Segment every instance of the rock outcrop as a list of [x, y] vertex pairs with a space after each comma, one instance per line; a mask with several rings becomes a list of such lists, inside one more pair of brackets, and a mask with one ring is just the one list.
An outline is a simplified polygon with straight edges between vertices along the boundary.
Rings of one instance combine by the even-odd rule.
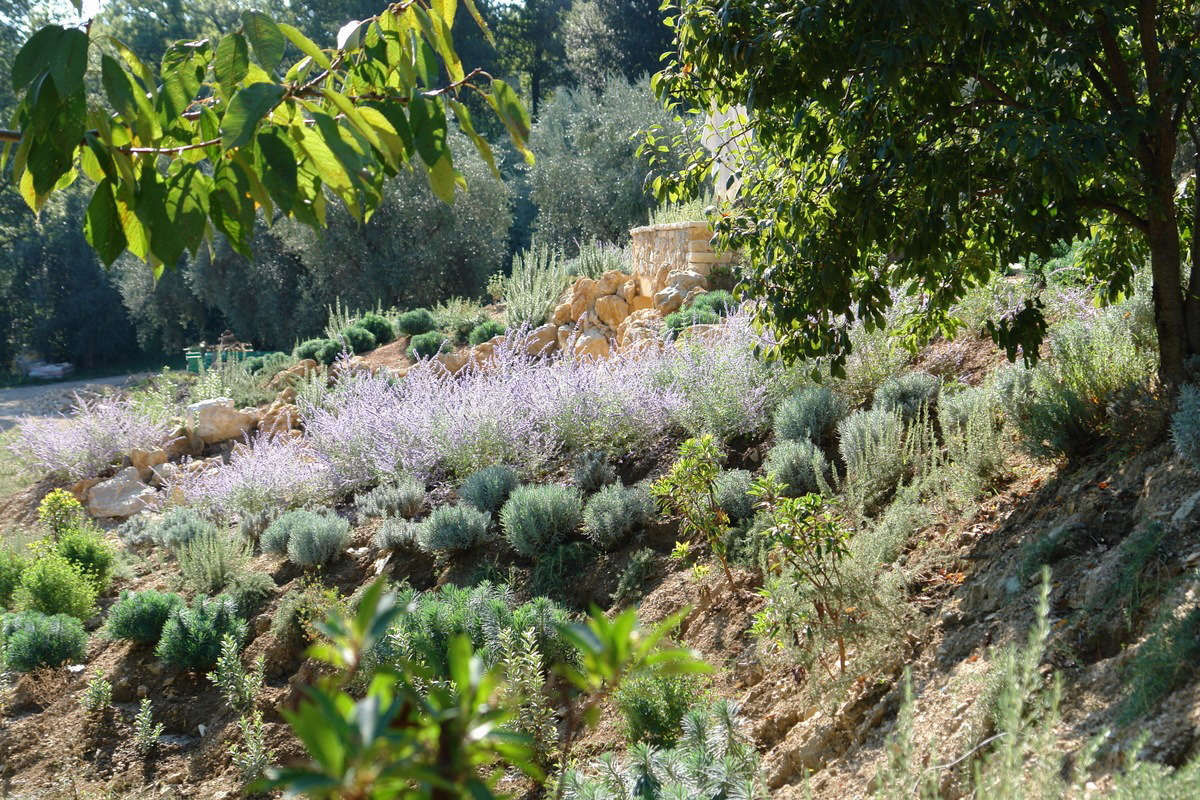
[[131, 466], [120, 471], [113, 477], [95, 484], [87, 492], [87, 510], [94, 518], [125, 518], [138, 513], [147, 507], [156, 494], [155, 490], [141, 481], [137, 467]]
[[190, 430], [202, 441], [209, 445], [242, 438], [256, 427], [259, 421], [259, 413], [253, 409], [239, 410], [234, 407], [234, 400], [222, 397], [202, 401], [187, 406], [187, 419]]

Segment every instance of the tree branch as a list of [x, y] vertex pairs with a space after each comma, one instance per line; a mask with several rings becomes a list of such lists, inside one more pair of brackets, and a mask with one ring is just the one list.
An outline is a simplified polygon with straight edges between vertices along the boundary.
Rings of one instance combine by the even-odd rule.
[[1121, 204], [1114, 201], [1097, 198], [1080, 198], [1079, 203], [1082, 207], [1108, 211], [1132, 225], [1143, 233], [1147, 233], [1149, 229], [1149, 224], [1147, 220]]

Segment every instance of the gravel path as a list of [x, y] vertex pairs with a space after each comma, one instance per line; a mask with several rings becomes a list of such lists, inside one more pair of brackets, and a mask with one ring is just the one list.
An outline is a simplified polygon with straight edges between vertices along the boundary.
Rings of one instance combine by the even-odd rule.
[[106, 377], [0, 389], [0, 431], [9, 430], [21, 416], [54, 416], [68, 409], [75, 393], [88, 393], [103, 387], [132, 385], [150, 373], [138, 373]]

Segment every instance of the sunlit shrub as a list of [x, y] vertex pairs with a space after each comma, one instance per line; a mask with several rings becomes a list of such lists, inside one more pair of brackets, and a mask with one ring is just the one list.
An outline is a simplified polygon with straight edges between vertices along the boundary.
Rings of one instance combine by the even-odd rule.
[[460, 503], [455, 505], [446, 505], [435, 508], [428, 518], [422, 522], [417, 532], [417, 538], [421, 549], [430, 552], [457, 552], [469, 549], [487, 539], [491, 515], [467, 503]]
[[753, 516], [753, 500], [748, 494], [752, 481], [752, 475], [748, 470], [736, 469], [721, 472], [717, 477], [714, 484], [714, 491], [718, 506], [724, 511], [731, 523], [738, 523]]
[[872, 407], [886, 411], [899, 413], [902, 419], [907, 422], [916, 418], [923, 410], [931, 412], [937, 400], [940, 388], [940, 382], [935, 376], [922, 372], [910, 372], [884, 381], [875, 392]]
[[775, 413], [773, 421], [776, 440], [809, 441], [824, 448], [830, 444], [837, 425], [847, 414], [848, 402], [826, 386], [807, 386], [783, 401]]
[[505, 333], [506, 329], [504, 324], [495, 320], [488, 320], [475, 326], [471, 331], [468, 337], [468, 342], [473, 346], [477, 346]]
[[62, 533], [55, 544], [55, 551], [77, 567], [79, 571], [89, 578], [99, 591], [104, 591], [109, 584], [116, 555], [114, 548], [105, 541], [101, 532], [92, 525], [86, 525]]
[[408, 336], [415, 336], [432, 331], [435, 327], [435, 321], [431, 312], [424, 308], [418, 308], [403, 313], [398, 317], [396, 326], [399, 331]]
[[906, 469], [903, 422], [897, 413], [875, 408], [855, 412], [838, 424], [839, 449], [846, 468], [847, 490], [863, 508], [874, 508], [887, 499], [903, 479]]
[[589, 499], [582, 513], [584, 534], [602, 550], [611, 550], [621, 545], [629, 536], [649, 523], [654, 517], [654, 502], [643, 487], [625, 487], [616, 482], [602, 488]]
[[20, 581], [21, 574], [27, 565], [27, 560], [16, 552], [0, 547], [0, 609], [8, 608], [12, 602], [13, 595]]
[[501, 510], [500, 519], [507, 541], [518, 554], [530, 558], [535, 558], [574, 533], [579, 527], [582, 510], [582, 498], [577, 489], [556, 485], [521, 486], [514, 490]]
[[339, 338], [346, 343], [348, 351], [357, 354], [374, 350], [377, 345], [376, 337], [367, 329], [358, 325], [351, 325], [340, 332]]
[[582, 492], [586, 494], [594, 492], [607, 485], [617, 480], [617, 474], [609, 459], [608, 454], [603, 451], [588, 451], [577, 455], [572, 475], [572, 482]]
[[97, 588], [93, 581], [74, 564], [59, 554], [51, 552], [42, 554], [23, 570], [14, 597], [14, 606], [19, 609], [37, 611], [47, 615], [66, 614], [84, 620], [93, 615], [96, 609]]
[[435, 357], [450, 345], [445, 335], [436, 330], [413, 336], [407, 352], [410, 358], [415, 360], [422, 359], [429, 359]]
[[162, 546], [174, 550], [180, 548], [198, 536], [215, 532], [216, 526], [195, 509], [184, 506], [179, 506], [169, 509], [154, 526], [153, 533], [156, 542]]
[[687, 328], [697, 325], [712, 325], [720, 322], [720, 317], [717, 312], [710, 308], [704, 307], [690, 306], [690, 307], [673, 312], [665, 317], [663, 321], [663, 330], [670, 335], [675, 335]]
[[355, 498], [355, 506], [359, 516], [374, 517], [383, 517], [397, 515], [411, 518], [420, 513], [425, 501], [425, 487], [421, 482], [410, 476], [401, 476], [394, 482], [383, 483], [368, 493]]
[[163, 628], [155, 653], [168, 666], [179, 670], [202, 671], [210, 669], [216, 662], [220, 654], [222, 638], [231, 636], [240, 644], [246, 639], [247, 627], [231, 599], [223, 597], [197, 599], [191, 607], [180, 607], [173, 610]]
[[778, 443], [768, 451], [764, 466], [767, 473], [776, 477], [786, 488], [787, 496], [797, 496], [820, 491], [828, 469], [826, 458], [820, 449], [810, 441], [806, 439], [801, 441], [787, 440]]
[[738, 308], [738, 304], [729, 291], [723, 290], [707, 291], [693, 300], [691, 305], [692, 309], [709, 310], [720, 316], [727, 316]]
[[56, 667], [68, 662], [79, 662], [85, 660], [87, 636], [79, 619], [65, 614], [46, 615], [33, 610], [0, 617], [0, 653], [5, 667], [16, 672], [27, 672], [43, 667]]
[[616, 704], [624, 719], [626, 740], [631, 743], [644, 742], [658, 747], [669, 746], [678, 738], [684, 715], [701, 699], [703, 687], [695, 675], [668, 676], [632, 677], [622, 682], [615, 696]]
[[356, 324], [369, 331], [374, 337], [378, 345], [385, 345], [395, 339], [395, 326], [383, 315], [372, 312], [363, 315]]
[[199, 594], [214, 594], [222, 590], [234, 580], [245, 568], [250, 556], [250, 552], [244, 541], [227, 533], [214, 530], [196, 536], [178, 550], [177, 557], [181, 574], [185, 582]]
[[1190, 384], [1185, 384], [1180, 388], [1176, 408], [1171, 418], [1171, 437], [1176, 453], [1194, 466], [1200, 467], [1200, 389]]
[[106, 626], [108, 636], [115, 639], [127, 639], [142, 644], [156, 644], [160, 639], [163, 627], [173, 611], [183, 606], [183, 600], [178, 594], [147, 590], [138, 592], [123, 591], [117, 602], [109, 609]]
[[515, 470], [505, 465], [493, 465], [473, 472], [460, 486], [458, 493], [462, 499], [482, 511], [492, 514], [498, 513], [510, 494], [518, 486], [519, 478]]
[[394, 517], [387, 517], [382, 523], [373, 538], [373, 545], [379, 549], [397, 552], [417, 549], [419, 545], [418, 534], [422, 524], [413, 521]]
[[345, 549], [348, 539], [349, 523], [332, 512], [317, 512], [306, 510], [295, 510], [283, 514], [268, 526], [259, 541], [263, 550], [277, 555], [286, 555], [292, 562], [305, 567], [323, 564], [333, 559]]

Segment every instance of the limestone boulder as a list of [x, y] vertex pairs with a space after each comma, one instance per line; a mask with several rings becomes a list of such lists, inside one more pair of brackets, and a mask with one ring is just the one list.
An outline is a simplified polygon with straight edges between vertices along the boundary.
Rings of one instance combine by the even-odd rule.
[[652, 297], [639, 294], [632, 297], [627, 303], [629, 311], [631, 314], [641, 310], [649, 309], [653, 307], [654, 302]]
[[259, 426], [259, 430], [271, 435], [279, 435], [299, 427], [300, 416], [298, 407], [294, 404], [275, 401], [264, 412]]
[[597, 296], [609, 295], [616, 294], [629, 278], [627, 274], [618, 270], [611, 270], [602, 274], [596, 281], [596, 292]]
[[155, 490], [140, 480], [137, 468], [131, 466], [120, 471], [113, 477], [97, 484], [88, 490], [87, 499], [87, 509], [94, 518], [125, 518], [138, 513], [148, 507], [156, 494]]
[[584, 277], [577, 279], [572, 288], [570, 319], [579, 320], [591, 309], [597, 297], [601, 294], [597, 281]]
[[551, 323], [555, 325], [564, 325], [574, 320], [571, 315], [572, 309], [572, 303], [569, 301], [558, 304], [554, 310], [551, 319]]
[[571, 324], [562, 324], [557, 329], [557, 345], [560, 350], [565, 350], [571, 338], [575, 332], [575, 326]]
[[437, 359], [449, 373], [456, 374], [464, 368], [470, 361], [470, 355], [469, 351], [445, 351], [438, 354]]
[[638, 282], [632, 279], [625, 282], [620, 288], [616, 294], [628, 303], [638, 294]]
[[526, 337], [523, 346], [526, 353], [532, 357], [536, 357], [553, 354], [558, 348], [558, 326], [554, 324], [546, 324], [530, 331]]
[[652, 308], [636, 310], [624, 320], [617, 332], [617, 338], [618, 346], [622, 349], [638, 348], [651, 344], [656, 344], [661, 341], [660, 333], [664, 316], [656, 309]]
[[596, 328], [586, 329], [575, 341], [574, 353], [577, 358], [605, 358], [610, 354], [611, 348], [609, 341], [604, 332]]
[[221, 397], [202, 401], [187, 406], [187, 413], [192, 433], [206, 444], [214, 444], [242, 438], [256, 427], [260, 418], [256, 411], [235, 409], [232, 398]]
[[129, 452], [130, 463], [138, 471], [139, 479], [145, 481], [150, 479], [153, 468], [165, 463], [169, 460], [167, 451], [163, 448], [157, 448], [150, 450], [144, 450], [135, 448]]
[[312, 359], [303, 359], [291, 367], [276, 374], [269, 383], [269, 387], [275, 389], [288, 385], [294, 379], [302, 379], [319, 369], [319, 363]]
[[666, 315], [678, 310], [682, 307], [686, 294], [681, 290], [672, 286], [668, 286], [655, 293], [653, 300], [653, 306], [663, 314]]
[[608, 294], [597, 298], [595, 302], [595, 313], [601, 323], [608, 327], [616, 329], [629, 313], [629, 308], [627, 302], [619, 296], [614, 294]]

